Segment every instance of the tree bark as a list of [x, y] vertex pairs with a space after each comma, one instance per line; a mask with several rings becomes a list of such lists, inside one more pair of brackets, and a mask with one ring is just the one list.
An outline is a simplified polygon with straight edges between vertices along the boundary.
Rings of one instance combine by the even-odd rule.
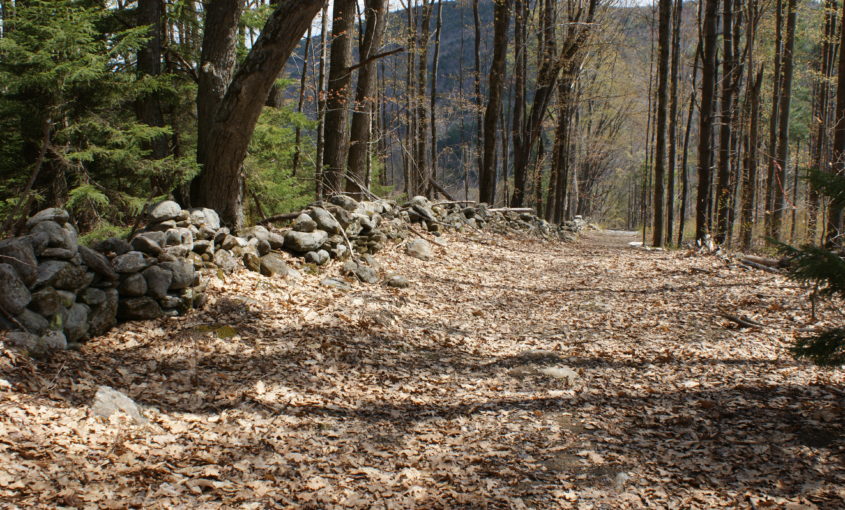
[[[353, 114], [350, 135], [349, 157], [348, 170], [354, 180], [349, 180], [346, 184], [347, 191], [360, 196], [369, 186], [366, 177], [368, 160], [371, 156], [372, 118], [375, 110], [376, 88], [376, 61], [372, 60], [359, 68], [356, 89], [355, 109]], [[360, 60], [364, 61], [376, 54], [381, 45], [381, 41], [386, 19], [386, 0], [367, 0], [365, 5], [366, 23], [363, 45], [360, 51]]]
[[680, 54], [680, 38], [683, 0], [676, 0], [674, 5], [672, 35], [672, 49], [670, 87], [669, 98], [670, 102], [669, 109], [669, 124], [668, 133], [669, 139], [667, 191], [667, 203], [666, 210], [667, 214], [666, 231], [666, 242], [671, 244], [672, 238], [674, 221], [676, 166], [677, 153], [678, 85]]
[[701, 101], [699, 125], [698, 164], [698, 185], [696, 207], [696, 241], [703, 241], [708, 232], [707, 223], [710, 191], [711, 171], [710, 167], [712, 159], [711, 138], [713, 123], [713, 102], [715, 90], [716, 58], [716, 51], [717, 35], [716, 31], [718, 0], [704, 0], [703, 27], [703, 47], [702, 70]]
[[496, 153], [497, 125], [501, 111], [503, 84], [505, 69], [505, 61], [507, 46], [507, 36], [509, 21], [509, 0], [495, 0], [494, 11], [494, 27], [493, 58], [489, 75], [488, 100], [484, 116], [484, 141], [482, 157], [482, 164], [479, 174], [479, 201], [493, 205], [495, 201], [496, 175], [495, 157]]
[[[149, 25], [148, 39], [139, 51], [137, 66], [139, 75], [155, 77], [161, 75], [162, 41], [162, 27], [163, 19], [162, 4], [160, 0], [139, 0], [137, 10], [137, 22], [139, 26]], [[145, 94], [137, 103], [137, 116], [139, 121], [147, 125], [162, 128], [165, 124], [164, 116], [160, 102], [155, 94]], [[156, 137], [149, 142], [150, 158], [156, 160], [165, 158], [168, 154], [168, 144], [166, 135]], [[153, 185], [158, 187], [159, 182]], [[158, 192], [165, 191], [159, 188]]]
[[[845, 23], [840, 23], [842, 27], [839, 46], [838, 73], [839, 78], [837, 87], [834, 136], [833, 155], [834, 171], [840, 175], [845, 175], [845, 79], [840, 78], [845, 76]], [[838, 243], [842, 245], [843, 225], [843, 207], [835, 201], [831, 201], [828, 213], [826, 238], [825, 243], [830, 250]], [[845, 2], [843, 2], [842, 20], [845, 20]]]
[[772, 222], [772, 236], [776, 239], [780, 239], [785, 206], [786, 180], [786, 171], [788, 163], [789, 149], [789, 141], [791, 94], [794, 65], [794, 45], [795, 39], [797, 0], [788, 0], [786, 33], [783, 50], [781, 90], [780, 94], [778, 130], [775, 176], [776, 180], [773, 217]]
[[665, 191], [665, 173], [668, 88], [669, 74], [669, 55], [672, 0], [659, 0], [658, 42], [658, 73], [655, 158], [654, 189], [654, 202], [653, 235], [652, 240], [653, 246], [661, 247], [664, 243], [664, 213]]
[[268, 19], [259, 37], [230, 83], [214, 114], [210, 127], [205, 135], [206, 141], [203, 152], [198, 153], [198, 160], [204, 164], [203, 170], [194, 182], [192, 201], [198, 206], [204, 206], [216, 209], [225, 223], [239, 229], [243, 223], [243, 178], [241, 167], [257, 120], [274, 81], [322, 5], [319, 0], [285, 0], [276, 8]]
[[343, 183], [348, 151], [349, 119], [348, 107], [351, 93], [352, 76], [350, 71], [356, 6], [355, 0], [335, 0], [333, 7], [330, 59], [326, 105], [325, 126], [323, 188], [325, 194], [330, 195], [340, 193], [344, 188]]

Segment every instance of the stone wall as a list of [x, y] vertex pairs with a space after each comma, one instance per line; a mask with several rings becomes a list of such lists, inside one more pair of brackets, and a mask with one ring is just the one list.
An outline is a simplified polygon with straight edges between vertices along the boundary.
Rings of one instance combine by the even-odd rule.
[[[65, 210], [53, 208], [40, 211], [26, 222], [27, 235], [0, 241], [0, 329], [10, 330], [6, 338], [35, 354], [51, 349], [61, 349], [106, 332], [119, 321], [155, 319], [164, 316], [175, 316], [204, 303], [203, 271], [224, 275], [243, 268], [271, 277], [285, 277], [293, 272], [281, 252], [304, 258], [304, 262], [322, 266], [332, 260], [353, 258], [341, 267], [343, 272], [369, 284], [379, 281], [372, 256], [390, 241], [401, 241], [409, 237], [411, 230], [419, 228], [437, 237], [443, 229], [462, 231], [482, 229], [500, 233], [518, 233], [547, 238], [566, 239], [586, 225], [580, 218], [559, 227], [524, 211], [492, 210], [484, 204], [448, 203], [433, 204], [423, 197], [416, 197], [401, 206], [391, 200], [359, 201], [343, 195], [332, 197], [330, 202], [312, 204], [293, 220], [289, 228], [272, 231], [262, 226], [249, 227], [236, 235], [221, 223], [215, 210], [200, 208], [185, 210], [171, 200], [150, 207], [145, 227], [126, 240], [111, 237], [90, 248], [78, 243], [78, 234]], [[406, 254], [425, 260], [432, 256], [425, 240], [415, 238], [407, 243]]]

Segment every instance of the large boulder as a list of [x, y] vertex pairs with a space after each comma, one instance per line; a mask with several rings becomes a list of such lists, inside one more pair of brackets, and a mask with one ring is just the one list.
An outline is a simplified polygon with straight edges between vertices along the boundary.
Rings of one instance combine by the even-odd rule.
[[289, 250], [299, 253], [305, 253], [318, 250], [325, 242], [328, 238], [328, 234], [322, 230], [316, 230], [312, 232], [300, 232], [292, 230], [286, 233], [284, 247]]
[[339, 234], [342, 228], [335, 217], [328, 211], [320, 207], [311, 207], [311, 217], [317, 224], [317, 228], [324, 230], [330, 234]]
[[172, 262], [164, 262], [158, 265], [162, 268], [171, 272], [172, 274], [172, 280], [169, 289], [172, 290], [178, 290], [190, 287], [195, 278], [195, 272], [193, 264], [190, 261], [184, 260]]
[[165, 200], [154, 205], [149, 211], [148, 216], [152, 223], [157, 223], [178, 218], [182, 214], [182, 210], [178, 203], [169, 200]]
[[37, 278], [32, 288], [38, 289], [49, 286], [62, 290], [77, 291], [88, 286], [92, 282], [94, 277], [93, 273], [87, 273], [85, 266], [78, 266], [69, 262], [61, 260], [47, 260], [39, 264], [37, 271]]
[[37, 277], [37, 261], [32, 244], [27, 237], [18, 237], [0, 241], [0, 261], [12, 266], [22, 281], [28, 285], [32, 285]]

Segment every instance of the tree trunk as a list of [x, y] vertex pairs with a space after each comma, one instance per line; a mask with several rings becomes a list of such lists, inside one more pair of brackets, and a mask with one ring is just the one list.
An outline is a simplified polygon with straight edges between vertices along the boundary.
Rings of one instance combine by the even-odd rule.
[[[755, 197], [757, 178], [759, 123], [760, 95], [763, 71], [762, 65], [753, 82], [749, 84], [748, 98], [746, 104], [749, 120], [749, 129], [745, 136], [745, 153], [742, 192], [740, 228], [740, 241], [743, 250], [747, 251], [751, 249], [754, 223]], [[749, 64], [749, 73], [751, 68]]]
[[[356, 87], [356, 98], [350, 133], [349, 158], [348, 167], [351, 178], [346, 184], [347, 191], [361, 196], [364, 190], [369, 188], [366, 176], [367, 165], [372, 153], [370, 149], [372, 136], [371, 129], [377, 91], [376, 61], [370, 61], [358, 69], [358, 79]], [[363, 45], [360, 51], [360, 61], [365, 61], [378, 52], [386, 23], [386, 0], [367, 0], [365, 5], [366, 19], [366, 27], [364, 35]]]
[[[278, 74], [297, 45], [321, 6], [321, 2], [317, 0], [285, 0], [274, 10], [240, 68], [231, 81], [213, 116], [213, 121], [205, 136], [206, 142], [203, 153], [198, 153], [198, 160], [204, 164], [203, 170], [194, 182], [193, 195], [197, 205], [216, 209], [225, 223], [237, 229], [243, 224], [242, 200], [243, 178], [241, 167], [256, 123], [267, 96]], [[224, 33], [237, 33], [232, 29]]]
[[794, 63], [794, 50], [797, 0], [788, 0], [787, 23], [786, 36], [784, 42], [782, 64], [782, 74], [779, 111], [778, 132], [775, 175], [777, 184], [774, 190], [775, 194], [771, 234], [776, 239], [780, 239], [785, 207], [786, 179], [786, 169], [788, 164], [789, 146], [789, 120]]
[[429, 121], [431, 134], [430, 143], [431, 178], [435, 183], [438, 179], [438, 160], [437, 137], [437, 117], [436, 110], [438, 75], [439, 70], [440, 50], [440, 44], [442, 28], [442, 0], [438, 0], [437, 7], [437, 17], [434, 42], [434, 51], [431, 74], [430, 101], [429, 111], [430, 119]]
[[[139, 26], [149, 25], [150, 29], [147, 34], [149, 38], [139, 51], [138, 56], [137, 68], [139, 74], [155, 77], [161, 74], [162, 43], [162, 3], [158, 0], [139, 0], [137, 10], [137, 22]], [[155, 94], [145, 94], [137, 103], [137, 116], [139, 121], [150, 126], [161, 127], [165, 125], [164, 116], [160, 102]], [[166, 135], [156, 137], [149, 142], [150, 158], [156, 160], [165, 158], [168, 154], [168, 144]], [[158, 182], [153, 183], [157, 193], [164, 191]]]
[[672, 50], [670, 88], [669, 97], [670, 101], [669, 112], [669, 128], [668, 133], [669, 137], [667, 206], [666, 207], [667, 216], [666, 231], [666, 242], [671, 244], [674, 224], [675, 190], [675, 174], [677, 154], [677, 139], [678, 129], [677, 125], [678, 115], [678, 82], [680, 55], [680, 37], [683, 0], [676, 0], [674, 5], [672, 36]]
[[717, 213], [715, 240], [716, 244], [724, 244], [728, 234], [728, 222], [731, 202], [730, 185], [731, 141], [733, 122], [733, 100], [734, 66], [733, 57], [734, 53], [732, 32], [733, 28], [733, 8], [731, 0], [724, 0], [723, 19], [723, 65], [721, 99], [721, 118], [719, 136], [718, 180], [716, 189]]
[[703, 47], [702, 70], [701, 101], [699, 125], [698, 166], [698, 184], [696, 210], [696, 241], [703, 241], [707, 233], [707, 214], [710, 192], [712, 151], [711, 146], [711, 137], [713, 122], [713, 107], [715, 87], [717, 34], [716, 32], [718, 0], [704, 0], [703, 27]]
[[484, 134], [484, 141], [482, 157], [482, 164], [479, 174], [479, 201], [493, 205], [495, 201], [496, 175], [495, 159], [497, 135], [497, 123], [501, 112], [503, 84], [505, 69], [505, 60], [507, 48], [507, 36], [509, 21], [509, 0], [495, 0], [494, 13], [494, 35], [493, 58], [489, 75], [488, 96], [488, 102], [485, 110], [483, 130]]
[[328, 7], [325, 3], [322, 8], [321, 23], [321, 43], [317, 90], [317, 130], [315, 174], [315, 195], [318, 200], [322, 200], [324, 196], [323, 188], [324, 178], [323, 180], [325, 135], [325, 124], [326, 102], [325, 92], [326, 88], [326, 74], [325, 70], [327, 62], [328, 50]]
[[351, 67], [352, 50], [356, 5], [355, 0], [335, 0], [333, 7], [332, 41], [330, 48], [330, 62], [326, 103], [324, 159], [324, 193], [330, 195], [342, 192], [348, 151], [349, 119], [348, 103], [350, 99], [352, 78]]
[[776, 174], [776, 153], [780, 99], [782, 76], [783, 37], [782, 33], [783, 21], [783, 0], [777, 0], [775, 7], [776, 11], [775, 32], [775, 56], [773, 78], [771, 109], [769, 129], [769, 152], [766, 183], [765, 217], [765, 230], [767, 235], [772, 236], [774, 200], [777, 186], [775, 182]]
[[664, 243], [665, 166], [667, 117], [667, 111], [669, 68], [670, 34], [672, 11], [672, 0], [659, 0], [658, 45], [658, 71], [656, 133], [654, 188], [654, 204], [653, 233], [652, 242], [654, 246], [661, 247]]
[[[838, 71], [839, 78], [837, 87], [834, 136], [833, 155], [834, 171], [840, 175], [845, 175], [845, 79], [841, 79], [845, 76], [845, 22], [843, 22], [840, 38], [839, 48]], [[842, 244], [843, 226], [843, 205], [835, 201], [831, 201], [828, 213], [827, 224], [827, 232], [825, 244], [831, 249], [837, 244]], [[843, 2], [842, 20], [845, 21], [845, 2]]]

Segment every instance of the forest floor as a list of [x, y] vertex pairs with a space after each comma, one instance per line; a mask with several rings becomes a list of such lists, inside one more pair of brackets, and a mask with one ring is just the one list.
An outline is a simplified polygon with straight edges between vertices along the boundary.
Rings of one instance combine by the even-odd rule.
[[[430, 263], [408, 257], [396, 246], [378, 257], [385, 271], [404, 275], [412, 284], [407, 290], [354, 283], [348, 292], [321, 286], [322, 273], [291, 283], [246, 273], [211, 282], [209, 306], [181, 318], [125, 324], [75, 350], [35, 363], [6, 350], [0, 352], [0, 405], [0, 507], [159, 508], [715, 508], [845, 508], [845, 372], [817, 368], [791, 357], [787, 348], [802, 328], [812, 327], [806, 289], [778, 275], [738, 268], [720, 258], [677, 251], [645, 251], [627, 247], [635, 233], [590, 232], [574, 243], [451, 234]], [[105, 420], [92, 414], [89, 404], [101, 383], [124, 392], [142, 406], [149, 423], [134, 426], [122, 413]], [[742, 330], [719, 314], [723, 310], [757, 320], [766, 327]], [[820, 310], [822, 321], [842, 320], [832, 303]], [[323, 271], [335, 275], [337, 264]]]

